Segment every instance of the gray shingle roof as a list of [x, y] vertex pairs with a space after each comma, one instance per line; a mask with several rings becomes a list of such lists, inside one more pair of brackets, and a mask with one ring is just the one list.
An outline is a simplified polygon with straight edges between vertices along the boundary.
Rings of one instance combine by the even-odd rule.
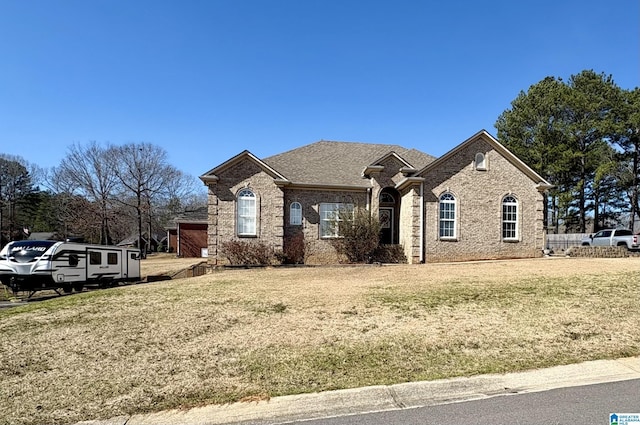
[[208, 218], [208, 207], [201, 207], [191, 210], [186, 210], [169, 221], [169, 223], [165, 226], [165, 230], [176, 229], [178, 222], [195, 223], [206, 223]]
[[276, 170], [293, 183], [302, 184], [349, 186], [368, 186], [361, 174], [364, 168], [392, 152], [404, 159], [411, 167], [420, 170], [436, 158], [415, 149], [408, 149], [398, 145], [358, 143], [351, 142], [320, 141], [263, 159], [262, 161]]

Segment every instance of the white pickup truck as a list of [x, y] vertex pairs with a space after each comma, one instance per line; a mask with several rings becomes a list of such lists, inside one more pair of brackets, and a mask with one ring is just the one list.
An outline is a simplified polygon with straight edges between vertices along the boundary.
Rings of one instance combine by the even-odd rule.
[[634, 235], [631, 230], [623, 229], [605, 229], [589, 236], [590, 237], [583, 238], [581, 242], [582, 246], [626, 246], [628, 250], [640, 250], [640, 238], [638, 235]]

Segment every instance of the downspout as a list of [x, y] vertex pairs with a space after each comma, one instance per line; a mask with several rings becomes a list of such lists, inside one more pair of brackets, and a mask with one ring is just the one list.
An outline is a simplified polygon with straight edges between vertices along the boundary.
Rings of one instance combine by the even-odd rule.
[[420, 223], [419, 227], [420, 231], [420, 263], [425, 263], [424, 244], [425, 237], [424, 230], [424, 180], [420, 184]]
[[181, 247], [180, 240], [180, 223], [177, 223], [176, 242], [176, 256], [179, 257], [180, 257], [180, 245]]

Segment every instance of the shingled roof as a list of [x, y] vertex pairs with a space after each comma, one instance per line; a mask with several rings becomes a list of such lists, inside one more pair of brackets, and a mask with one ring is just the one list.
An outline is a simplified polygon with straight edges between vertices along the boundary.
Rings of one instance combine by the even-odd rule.
[[410, 168], [421, 169], [434, 161], [434, 157], [414, 149], [408, 149], [398, 145], [359, 143], [352, 142], [320, 141], [261, 160], [266, 164], [276, 170], [292, 183], [300, 184], [336, 186], [349, 186], [364, 187], [369, 185], [362, 177], [362, 170], [389, 154], [394, 153], [405, 161]]

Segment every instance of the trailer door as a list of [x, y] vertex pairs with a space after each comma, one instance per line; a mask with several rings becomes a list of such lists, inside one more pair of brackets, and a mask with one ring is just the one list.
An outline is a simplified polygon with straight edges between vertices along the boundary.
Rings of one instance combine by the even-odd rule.
[[136, 250], [129, 250], [129, 248], [126, 252], [126, 271], [127, 275], [125, 277], [131, 281], [140, 279], [140, 251]]
[[96, 248], [87, 248], [87, 280], [119, 280], [122, 274], [122, 253], [120, 249]]

